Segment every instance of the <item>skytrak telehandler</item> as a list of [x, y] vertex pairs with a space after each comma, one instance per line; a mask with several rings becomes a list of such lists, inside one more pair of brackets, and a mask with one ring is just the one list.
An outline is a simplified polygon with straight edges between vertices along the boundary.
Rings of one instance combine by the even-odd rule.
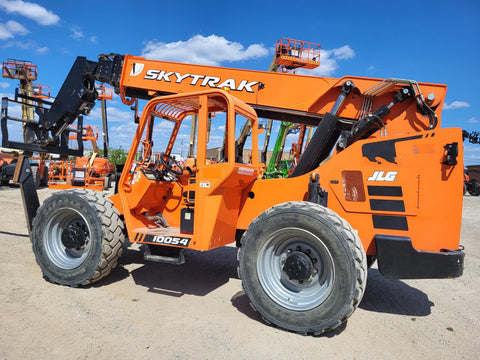
[[[239, 273], [245, 291], [253, 306], [267, 322], [294, 332], [319, 334], [336, 328], [350, 317], [361, 301], [367, 282], [367, 266], [376, 258], [380, 272], [387, 278], [446, 278], [462, 276], [464, 254], [459, 244], [462, 207], [463, 170], [462, 131], [456, 128], [441, 128], [440, 117], [447, 86], [399, 79], [383, 80], [351, 76], [336, 79], [156, 61], [129, 55], [101, 55], [97, 62], [78, 57], [55, 101], [36, 125], [37, 141], [27, 144], [10, 140], [8, 134], [8, 98], [2, 101], [3, 147], [63, 153], [73, 152], [64, 141], [63, 131], [81, 114], [87, 115], [96, 100], [94, 81], [112, 83], [125, 104], [132, 105], [137, 98], [148, 100], [139, 118], [137, 130], [115, 195], [108, 198], [101, 193], [85, 190], [71, 190], [56, 192], [39, 206], [28, 169], [28, 162], [21, 162], [17, 178], [23, 192], [33, 251], [46, 279], [52, 282], [72, 286], [91, 284], [107, 275], [117, 264], [126, 236], [130, 242], [144, 244], [146, 259], [174, 263], [184, 262], [184, 250], [206, 251], [235, 242], [238, 247]], [[316, 131], [289, 178], [262, 179], [258, 145], [259, 130], [258, 117], [316, 126]], [[172, 156], [172, 151], [191, 115], [198, 116], [195, 157], [186, 159], [184, 168]], [[235, 134], [245, 121], [251, 121], [251, 159], [236, 157]], [[207, 158], [207, 150], [223, 145], [222, 159], [215, 163]], [[171, 135], [162, 150], [158, 148], [164, 135], [165, 121], [171, 126]], [[158, 161], [152, 161], [152, 153], [164, 152]], [[223, 136], [217, 138], [210, 129], [222, 130]], [[138, 150], [143, 154], [140, 160], [134, 160]]]

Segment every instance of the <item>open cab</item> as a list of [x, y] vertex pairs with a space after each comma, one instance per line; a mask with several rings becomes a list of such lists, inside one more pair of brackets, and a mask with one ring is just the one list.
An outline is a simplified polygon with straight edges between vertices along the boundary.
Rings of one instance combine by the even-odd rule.
[[[259, 173], [258, 154], [258, 127], [256, 114], [252, 108], [221, 89], [154, 98], [146, 104], [118, 186], [119, 192], [111, 199], [124, 217], [130, 241], [134, 242], [203, 250], [219, 247], [232, 242], [237, 228], [237, 220], [243, 195], [252, 185]], [[236, 156], [235, 137], [236, 123], [242, 123], [251, 121], [251, 155], [246, 159]], [[183, 145], [188, 145], [184, 130], [190, 129], [192, 121], [197, 121], [196, 130], [190, 137], [190, 142], [196, 145], [187, 157], [183, 157]], [[211, 152], [221, 152], [219, 160], [212, 160]], [[165, 129], [171, 129], [170, 138], [165, 142]], [[162, 149], [158, 148], [162, 141], [167, 145]], [[174, 155], [179, 150], [180, 155]]]

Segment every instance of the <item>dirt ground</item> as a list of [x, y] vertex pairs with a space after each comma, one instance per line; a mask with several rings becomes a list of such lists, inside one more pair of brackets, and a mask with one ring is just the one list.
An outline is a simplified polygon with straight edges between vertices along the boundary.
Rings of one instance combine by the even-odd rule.
[[[478, 359], [480, 351], [480, 219], [480, 197], [465, 196], [461, 241], [466, 253], [464, 276], [458, 279], [438, 280], [394, 281], [382, 278], [375, 266], [369, 270], [367, 288], [362, 302], [347, 324], [333, 333], [319, 337], [297, 335], [266, 325], [250, 307], [237, 275], [236, 248], [226, 247], [206, 253], [186, 252], [186, 264], [181, 266], [144, 262], [138, 247], [131, 246], [120, 259], [120, 265], [109, 276], [93, 286], [85, 288], [73, 288], [55, 285], [43, 280], [31, 249], [19, 188], [1, 187], [0, 192], [0, 359], [309, 359], [333, 357], [339, 359]], [[40, 200], [49, 196], [50, 190], [39, 190]]]

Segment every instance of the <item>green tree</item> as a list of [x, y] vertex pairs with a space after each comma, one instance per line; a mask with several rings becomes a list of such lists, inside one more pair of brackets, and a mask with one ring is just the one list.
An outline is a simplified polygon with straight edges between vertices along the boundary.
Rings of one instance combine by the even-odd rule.
[[115, 164], [118, 165], [122, 165], [125, 163], [127, 156], [127, 152], [121, 147], [117, 149], [109, 149], [108, 154], [108, 158], [110, 162]]

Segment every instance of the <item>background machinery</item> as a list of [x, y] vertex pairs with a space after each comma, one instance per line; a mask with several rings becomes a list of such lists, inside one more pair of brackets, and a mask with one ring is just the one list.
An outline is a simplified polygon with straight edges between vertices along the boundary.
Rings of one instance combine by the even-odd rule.
[[[472, 166], [467, 166], [464, 175], [464, 194], [468, 192], [472, 196], [480, 196], [480, 165], [470, 165]], [[480, 144], [480, 137], [479, 132], [476, 131], [470, 132], [463, 130], [463, 141], [468, 140], [469, 143], [474, 144]]]
[[[308, 42], [287, 38], [282, 38], [276, 42], [276, 48], [275, 53], [268, 70], [272, 72], [279, 72], [295, 74], [298, 68], [313, 69], [320, 65], [320, 44]], [[288, 175], [293, 168], [290, 160], [281, 161], [287, 134], [294, 129], [301, 129], [299, 140], [303, 146], [303, 136], [305, 132], [305, 125], [297, 125], [283, 121], [280, 125], [275, 145], [270, 160], [267, 159], [267, 154], [273, 123], [273, 119], [268, 119], [266, 127], [266, 132], [263, 149], [261, 156], [261, 162], [267, 164], [265, 176], [270, 178]], [[298, 160], [299, 152], [294, 158]], [[298, 149], [301, 153], [302, 146]]]
[[[109, 189], [115, 177], [115, 165], [108, 160], [108, 129], [106, 100], [111, 100], [113, 96], [113, 88], [105, 84], [96, 84], [96, 88], [101, 105], [102, 121], [103, 155], [97, 144], [99, 132], [97, 127], [89, 125], [84, 126], [82, 132], [82, 140], [91, 143], [92, 149], [90, 156], [80, 156], [71, 161], [58, 161], [54, 162], [49, 175], [49, 188], [66, 189], [74, 187], [80, 187], [100, 191]], [[77, 140], [78, 132], [75, 126], [69, 125], [70, 131], [69, 140]]]
[[0, 152], [0, 186], [7, 186], [13, 177], [15, 171], [16, 165], [16, 159], [19, 155], [17, 153], [5, 152]]
[[[96, 126], [86, 125], [83, 129], [82, 137], [83, 141], [91, 142], [92, 152], [89, 156], [76, 157], [75, 160], [59, 161], [52, 162], [50, 166], [49, 183], [49, 188], [60, 189], [68, 189], [73, 187], [86, 188], [99, 191], [106, 190], [110, 188], [115, 175], [115, 166], [106, 158], [101, 156], [101, 152], [97, 144], [99, 132]], [[76, 141], [76, 134], [71, 134], [69, 138]], [[108, 148], [105, 141], [105, 148]]]
[[[148, 100], [141, 114], [125, 166], [118, 183], [118, 192], [109, 198], [101, 193], [85, 190], [56, 192], [39, 207], [38, 198], [31, 191], [28, 163], [20, 161], [18, 180], [21, 184], [34, 253], [45, 277], [52, 282], [73, 286], [90, 284], [106, 276], [116, 266], [126, 234], [130, 242], [144, 244], [146, 259], [179, 264], [185, 261], [184, 250], [206, 251], [235, 242], [239, 249], [239, 272], [244, 290], [253, 306], [267, 322], [291, 331], [318, 334], [334, 329], [347, 320], [361, 301], [367, 280], [367, 260], [377, 259], [380, 272], [388, 278], [446, 278], [462, 276], [464, 255], [459, 245], [462, 206], [463, 162], [461, 128], [441, 128], [441, 112], [447, 86], [399, 79], [383, 80], [352, 76], [336, 79], [149, 60], [136, 55], [99, 55], [98, 62], [78, 57], [54, 102], [36, 124], [36, 141], [26, 144], [9, 141], [7, 101], [2, 101], [3, 147], [51, 149], [61, 153], [74, 151], [62, 144], [63, 135], [81, 114], [88, 114], [97, 96], [95, 80], [113, 85], [125, 104], [133, 105], [137, 98]], [[286, 178], [262, 179], [263, 165], [260, 161], [258, 116], [316, 128], [292, 173]], [[171, 156], [185, 117], [198, 116], [194, 157], [186, 159], [184, 167]], [[217, 145], [209, 134], [210, 127], [223, 130], [224, 150], [220, 162], [207, 160], [207, 150]], [[251, 154], [248, 159], [238, 156], [238, 142], [235, 136], [249, 121]], [[155, 121], [170, 121], [173, 127], [168, 144], [159, 143]], [[134, 156], [139, 150], [143, 154], [139, 160]]]
[[[35, 118], [36, 112], [43, 110], [43, 100], [50, 99], [50, 88], [37, 83], [33, 83], [37, 78], [38, 75], [37, 66], [28, 61], [12, 59], [2, 62], [2, 76], [6, 78], [19, 80], [19, 86], [16, 90], [15, 101], [21, 105], [21, 122], [23, 125], [20, 133], [23, 134], [23, 138], [26, 144], [35, 140], [34, 129], [28, 124], [35, 123]], [[46, 164], [47, 157], [46, 153], [35, 153], [28, 151], [24, 151], [24, 155], [30, 157], [32, 172], [34, 176], [36, 187], [45, 186], [48, 182], [48, 168]], [[8, 183], [7, 179], [10, 175], [11, 171], [5, 171], [3, 176], [4, 178], [4, 185]], [[12, 160], [10, 160], [10, 165], [15, 165], [17, 156]]]

